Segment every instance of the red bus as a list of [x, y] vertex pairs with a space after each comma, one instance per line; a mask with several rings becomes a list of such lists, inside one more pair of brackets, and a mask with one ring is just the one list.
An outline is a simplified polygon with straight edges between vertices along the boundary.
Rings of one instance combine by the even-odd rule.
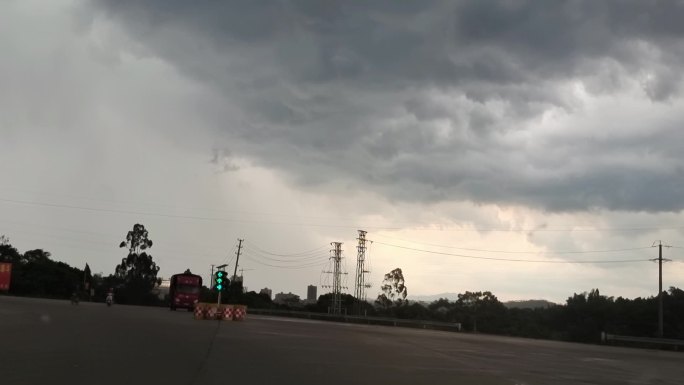
[[169, 292], [170, 302], [170, 309], [175, 310], [178, 308], [186, 308], [191, 312], [199, 301], [202, 284], [202, 280], [201, 276], [189, 273], [173, 275], [170, 280]]
[[11, 277], [12, 263], [0, 263], [0, 291], [9, 291], [10, 287]]

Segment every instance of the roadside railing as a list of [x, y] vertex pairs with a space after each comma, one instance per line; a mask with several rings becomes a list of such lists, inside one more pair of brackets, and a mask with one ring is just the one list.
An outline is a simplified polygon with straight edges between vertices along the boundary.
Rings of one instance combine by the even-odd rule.
[[391, 326], [437, 330], [450, 331], [461, 331], [461, 323], [455, 323], [441, 322], [422, 320], [400, 319], [393, 318], [345, 315], [338, 315], [321, 313], [285, 310], [267, 309], [254, 309], [250, 308], [250, 314], [277, 316], [337, 322]]
[[614, 334], [602, 333], [602, 342], [609, 344], [621, 344], [638, 346], [642, 347], [659, 348], [668, 348], [676, 350], [679, 350], [684, 347], [684, 340], [660, 338], [639, 337], [616, 335]]

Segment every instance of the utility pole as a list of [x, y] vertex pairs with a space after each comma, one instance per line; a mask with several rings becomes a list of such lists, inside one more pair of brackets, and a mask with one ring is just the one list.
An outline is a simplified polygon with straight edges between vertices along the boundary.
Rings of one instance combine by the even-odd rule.
[[239, 242], [237, 251], [236, 252], [236, 261], [234, 269], [234, 273], [231, 280], [229, 285], [230, 291], [231, 299], [235, 300], [242, 294], [238, 290], [239, 288], [237, 284], [237, 272], [242, 245], [244, 239], [238, 239]]
[[658, 297], [659, 307], [658, 318], [659, 322], [658, 327], [658, 337], [662, 338], [664, 333], [663, 318], [663, 309], [662, 286], [662, 242], [659, 242], [659, 256], [658, 260], [659, 264], [659, 288]]
[[[658, 298], [658, 337], [661, 338], [664, 336], [664, 320], [663, 305], [662, 282], [662, 265], [663, 261], [667, 262], [671, 260], [662, 258], [662, 250], [663, 246], [662, 241], [658, 241], [659, 257], [653, 261], [657, 260], [659, 265], [659, 275]], [[655, 247], [655, 243], [651, 247]], [[667, 245], [664, 247], [672, 247]]]
[[236, 253], [236, 262], [234, 270], [233, 278], [233, 282], [235, 280], [238, 267], [239, 259], [241, 252], [241, 246], [244, 239], [238, 239], [239, 243], [237, 252]]

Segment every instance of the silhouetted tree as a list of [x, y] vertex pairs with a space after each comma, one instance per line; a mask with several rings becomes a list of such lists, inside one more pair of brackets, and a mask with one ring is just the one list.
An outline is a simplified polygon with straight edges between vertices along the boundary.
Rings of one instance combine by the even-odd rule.
[[410, 304], [406, 303], [405, 305], [397, 307], [392, 309], [392, 314], [394, 317], [408, 319], [421, 319], [426, 320], [432, 318], [430, 310], [425, 306], [415, 302]]
[[406, 304], [407, 288], [405, 285], [405, 280], [401, 268], [397, 268], [384, 275], [384, 279], [381, 288], [382, 292], [377, 298], [375, 302], [377, 306], [385, 310], [395, 307], [401, 306]]
[[0, 262], [19, 263], [21, 258], [21, 255], [16, 248], [15, 248], [9, 243], [9, 239], [5, 236], [3, 234], [0, 238]]
[[257, 293], [254, 291], [250, 291], [243, 294], [239, 301], [240, 304], [244, 304], [250, 308], [267, 309], [273, 307], [273, 303], [271, 299], [267, 294]]
[[[307, 310], [315, 312], [327, 313], [332, 306], [333, 300], [333, 293], [327, 293], [319, 296], [316, 303], [307, 305], [305, 307]], [[350, 294], [342, 293], [340, 296], [342, 312], [345, 313], [350, 314], [356, 301], [354, 297]]]
[[90, 267], [89, 266], [87, 262], [86, 264], [83, 271], [83, 278], [84, 288], [85, 290], [89, 290], [92, 286], [92, 282], [93, 278]]
[[24, 295], [55, 298], [68, 298], [79, 286], [82, 273], [79, 269], [71, 267], [65, 263], [51, 260], [49, 252], [39, 249], [26, 251], [23, 255], [15, 254], [16, 250], [8, 245], [0, 246], [0, 254], [9, 258], [13, 265], [10, 288], [10, 293], [17, 295]]
[[506, 310], [503, 304], [499, 302], [495, 295], [488, 291], [482, 292], [466, 292], [458, 295], [457, 305], [462, 311], [462, 315], [464, 315], [466, 327], [474, 331], [479, 331], [492, 332], [498, 330], [505, 321], [504, 320]]
[[149, 293], [156, 285], [161, 283], [161, 279], [156, 278], [159, 268], [153, 260], [152, 256], [145, 251], [153, 246], [153, 242], [149, 238], [148, 232], [142, 224], [135, 224], [132, 230], [127, 233], [126, 240], [120, 243], [120, 248], [128, 248], [128, 254], [115, 269], [115, 277], [122, 281], [124, 288], [117, 293], [117, 301], [126, 303], [147, 304], [155, 301], [155, 297]]

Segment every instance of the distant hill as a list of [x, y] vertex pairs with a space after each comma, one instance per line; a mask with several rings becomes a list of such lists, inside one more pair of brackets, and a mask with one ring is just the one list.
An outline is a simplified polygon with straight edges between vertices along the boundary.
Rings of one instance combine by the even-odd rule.
[[458, 298], [458, 293], [440, 293], [442, 294], [426, 295], [409, 295], [409, 299], [413, 301], [420, 302], [428, 302], [428, 303], [436, 301], [441, 298], [445, 298], [451, 301], [456, 301]]
[[558, 305], [547, 300], [539, 299], [536, 300], [526, 300], [510, 301], [504, 302], [504, 306], [508, 308], [532, 309], [537, 308], [545, 308]]
[[[527, 309], [544, 308], [557, 305], [556, 303], [541, 299], [535, 299], [531, 300], [521, 300], [502, 302], [508, 308], [522, 308]], [[410, 295], [408, 299], [413, 302], [417, 302], [427, 304], [438, 300], [441, 298], [445, 298], [452, 302], [458, 300], [458, 293], [439, 293], [441, 294], [427, 295]]]

